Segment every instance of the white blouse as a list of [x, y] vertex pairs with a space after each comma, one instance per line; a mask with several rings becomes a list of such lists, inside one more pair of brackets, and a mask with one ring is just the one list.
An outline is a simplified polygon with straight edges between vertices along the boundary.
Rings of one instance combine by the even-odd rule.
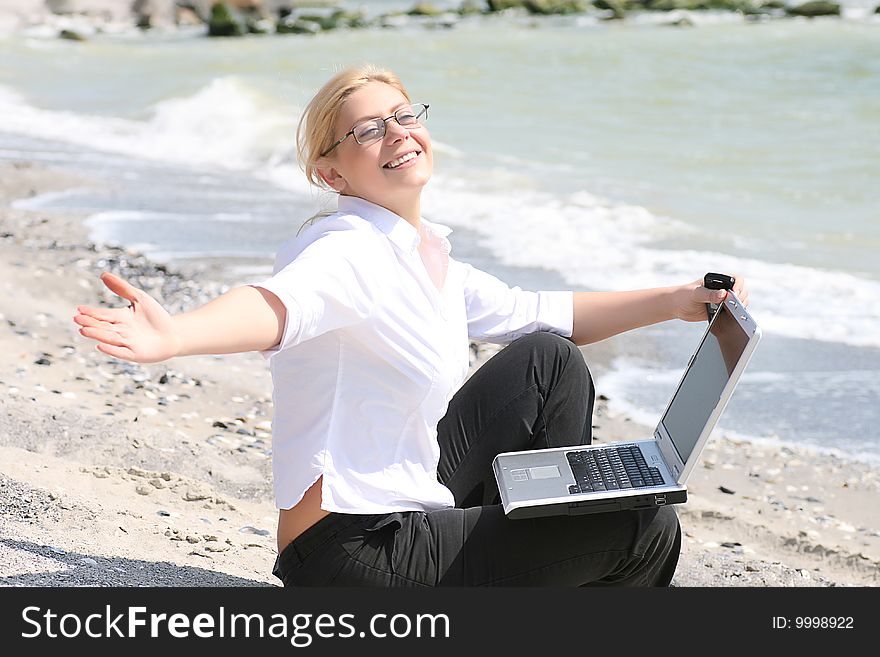
[[449, 400], [465, 380], [469, 365], [469, 338], [502, 344], [539, 329], [570, 337], [572, 330], [572, 292], [528, 292], [509, 287], [491, 275], [450, 258], [449, 228], [421, 219], [422, 232], [391, 211], [357, 197], [339, 196], [338, 212], [315, 222], [280, 249], [272, 277], [254, 285], [273, 292], [286, 306], [287, 320], [280, 345], [263, 353], [269, 360], [274, 385], [273, 468], [276, 505], [281, 510], [297, 505], [306, 490], [322, 475], [322, 509], [334, 512], [371, 514], [407, 510], [431, 510], [455, 505], [451, 492], [436, 479], [439, 456], [437, 424], [445, 414]]

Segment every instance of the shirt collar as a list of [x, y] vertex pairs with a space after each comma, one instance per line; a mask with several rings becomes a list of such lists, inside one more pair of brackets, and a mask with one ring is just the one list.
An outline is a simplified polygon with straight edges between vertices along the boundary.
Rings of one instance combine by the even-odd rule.
[[[419, 232], [406, 220], [390, 210], [359, 197], [343, 195], [339, 194], [338, 199], [338, 211], [357, 215], [373, 224], [387, 236], [389, 240], [401, 249], [408, 252], [414, 252], [421, 240]], [[447, 237], [452, 231], [451, 227], [428, 221], [421, 216], [420, 221], [427, 235], [436, 237], [448, 247]]]

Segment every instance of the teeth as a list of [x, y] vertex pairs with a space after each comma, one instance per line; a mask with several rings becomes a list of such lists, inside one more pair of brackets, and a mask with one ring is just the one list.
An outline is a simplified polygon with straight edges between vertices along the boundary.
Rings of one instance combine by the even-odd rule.
[[385, 168], [389, 168], [392, 169], [397, 167], [405, 162], [409, 161], [417, 156], [417, 152], [411, 152], [385, 165]]

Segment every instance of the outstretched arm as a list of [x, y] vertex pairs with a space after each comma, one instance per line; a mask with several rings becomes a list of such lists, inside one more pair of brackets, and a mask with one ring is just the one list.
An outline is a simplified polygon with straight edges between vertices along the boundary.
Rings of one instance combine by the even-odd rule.
[[223, 354], [271, 349], [280, 342], [286, 322], [286, 309], [274, 294], [264, 289], [247, 286], [237, 287], [195, 310], [172, 316], [150, 295], [111, 273], [104, 272], [101, 281], [114, 293], [130, 302], [129, 308], [106, 309], [78, 306], [74, 321], [81, 327], [79, 333], [98, 342], [96, 348], [103, 353], [126, 360], [145, 363], [158, 362], [177, 356], [201, 354]]
[[[723, 290], [710, 290], [704, 287], [702, 279], [684, 285], [622, 292], [575, 292], [572, 341], [579, 345], [596, 342], [629, 330], [676, 318], [686, 321], [702, 321], [707, 319], [705, 303], [720, 303], [726, 296], [727, 292]], [[748, 305], [748, 292], [744, 280], [739, 276], [735, 276], [734, 291], [744, 305]]]

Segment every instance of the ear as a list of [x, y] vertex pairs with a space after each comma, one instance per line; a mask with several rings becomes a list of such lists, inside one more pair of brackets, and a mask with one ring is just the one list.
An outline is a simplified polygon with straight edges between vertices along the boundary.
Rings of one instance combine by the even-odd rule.
[[325, 183], [338, 192], [339, 192], [345, 187], [346, 183], [341, 173], [335, 168], [328, 164], [325, 166], [319, 166], [317, 169], [318, 173]]

